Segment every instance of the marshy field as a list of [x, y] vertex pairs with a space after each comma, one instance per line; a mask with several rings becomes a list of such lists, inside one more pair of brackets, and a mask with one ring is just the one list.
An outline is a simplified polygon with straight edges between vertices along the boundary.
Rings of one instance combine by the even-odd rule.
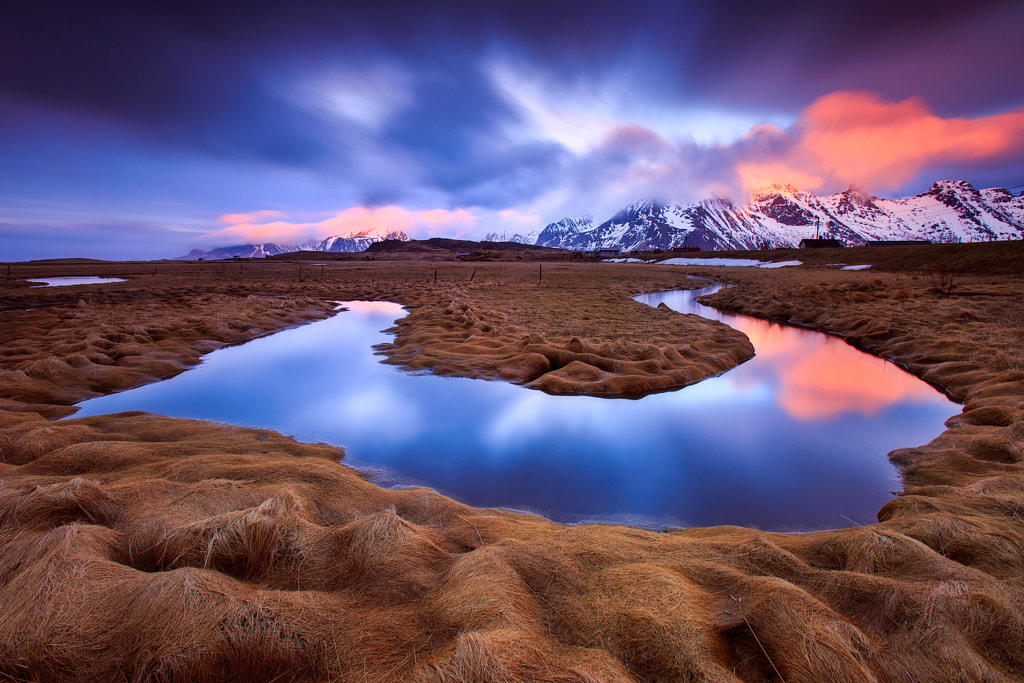
[[[484, 254], [462, 263], [439, 253], [315, 261], [286, 257], [218, 262], [114, 262], [68, 260], [0, 264], [0, 677], [6, 680], [553, 681], [1018, 681], [1024, 674], [1024, 242], [725, 253], [765, 261], [802, 260], [802, 265], [775, 269], [574, 261], [549, 255]], [[720, 322], [639, 303], [637, 294], [699, 287], [696, 276], [732, 284], [703, 301], [723, 310], [819, 330], [901, 366], [963, 406], [930, 443], [907, 443], [887, 454], [901, 478], [874, 523], [793, 534], [726, 525], [655, 530], [609, 524], [559, 524], [537, 515], [498, 508], [476, 508], [423, 487], [382, 486], [364, 471], [350, 468], [340, 447], [299, 441], [275, 431], [133, 411], [74, 418], [78, 402], [179, 376], [214, 351], [336, 315], [339, 301], [390, 301], [408, 309], [377, 350], [381, 361], [412, 372], [513, 383], [523, 392], [633, 399], [695, 385], [749, 361], [756, 352], [747, 335]], [[119, 278], [119, 282], [42, 287], [29, 280], [69, 276]], [[441, 464], [445, 454], [431, 446], [417, 456]]]

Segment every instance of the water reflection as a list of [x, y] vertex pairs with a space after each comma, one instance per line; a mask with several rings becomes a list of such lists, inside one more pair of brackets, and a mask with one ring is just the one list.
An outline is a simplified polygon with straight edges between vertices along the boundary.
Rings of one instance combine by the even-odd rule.
[[[551, 396], [505, 383], [407, 374], [379, 362], [370, 347], [387, 339], [381, 331], [402, 313], [396, 304], [349, 302], [347, 310], [330, 319], [211, 353], [200, 367], [167, 381], [84, 402], [79, 416], [134, 410], [277, 429], [306, 441], [323, 441], [346, 447], [348, 464], [375, 470], [384, 481], [427, 485], [470, 505], [529, 509], [559, 521], [603, 520], [650, 526], [740, 524], [780, 530], [824, 528], [871, 522], [899, 482], [884, 453], [896, 447], [922, 443], [936, 436], [956, 406], [926, 385], [896, 402], [874, 399], [837, 399], [821, 417], [800, 404], [817, 405], [819, 399], [799, 396], [804, 387], [833, 397], [835, 380], [792, 381], [771, 374], [788, 372], [773, 359], [786, 357], [804, 362], [811, 351], [793, 351], [782, 338], [788, 328], [767, 325], [758, 333], [768, 348], [760, 357], [724, 375], [681, 390], [633, 400]], [[827, 343], [841, 343], [816, 334], [794, 330]], [[842, 400], [856, 408], [841, 409]]]
[[719, 291], [721, 284], [695, 290], [664, 292], [637, 296], [637, 300], [652, 306], [662, 303], [675, 310], [721, 321], [745, 333], [756, 349], [756, 357], [727, 375], [730, 381], [742, 386], [767, 383], [783, 411], [797, 420], [808, 421], [827, 419], [851, 412], [874, 416], [897, 404], [926, 402], [934, 398], [935, 389], [891, 363], [853, 348], [840, 339], [815, 332], [742, 315], [724, 313], [695, 301], [698, 297]]

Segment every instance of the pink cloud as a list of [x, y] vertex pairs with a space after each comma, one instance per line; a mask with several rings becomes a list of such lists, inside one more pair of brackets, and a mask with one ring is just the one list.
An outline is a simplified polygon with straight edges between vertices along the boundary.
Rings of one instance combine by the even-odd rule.
[[281, 217], [280, 212], [268, 211], [223, 215], [219, 220], [229, 226], [204, 235], [203, 240], [211, 244], [266, 243], [297, 244], [310, 240], [375, 230], [400, 230], [414, 237], [427, 237], [439, 234], [462, 235], [476, 227], [478, 218], [468, 209], [442, 210], [409, 210], [395, 205], [375, 208], [354, 207], [341, 211], [326, 219], [314, 222], [297, 222], [285, 221], [257, 222], [262, 218]]

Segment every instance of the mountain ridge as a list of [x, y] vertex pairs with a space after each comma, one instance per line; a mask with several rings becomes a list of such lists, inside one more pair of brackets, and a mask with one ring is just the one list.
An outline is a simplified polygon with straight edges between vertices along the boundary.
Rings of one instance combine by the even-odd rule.
[[313, 239], [297, 245], [283, 245], [275, 243], [252, 243], [216, 248], [209, 250], [193, 249], [184, 256], [178, 257], [174, 260], [214, 260], [237, 257], [244, 258], [262, 258], [300, 251], [341, 252], [363, 252], [373, 243], [387, 240], [410, 241], [410, 237], [404, 231], [381, 228], [373, 228], [351, 232], [343, 235], [330, 236], [323, 239]]
[[837, 239], [849, 246], [880, 240], [928, 240], [934, 242], [982, 241], [1024, 238], [1024, 194], [1016, 195], [1004, 188], [976, 189], [968, 181], [937, 181], [928, 191], [912, 197], [880, 200], [851, 186], [844, 191], [820, 197], [788, 185], [772, 185], [753, 192], [747, 205], [740, 207], [724, 197], [713, 197], [684, 205], [645, 200], [634, 202], [597, 226], [591, 217], [569, 217], [546, 226], [537, 237], [536, 245], [579, 250], [614, 247], [627, 251], [696, 247], [705, 250], [750, 249], [797, 247], [802, 239], [817, 237]]

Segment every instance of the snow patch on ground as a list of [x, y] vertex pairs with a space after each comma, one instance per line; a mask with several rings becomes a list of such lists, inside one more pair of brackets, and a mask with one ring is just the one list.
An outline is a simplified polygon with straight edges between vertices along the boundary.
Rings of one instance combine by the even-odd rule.
[[855, 265], [843, 266], [842, 270], [852, 271], [867, 270], [872, 266], [869, 264], [864, 265]]
[[90, 277], [55, 277], [53, 278], [41, 278], [28, 280], [28, 282], [42, 284], [46, 286], [66, 286], [86, 284], [97, 284], [102, 283], [123, 282], [127, 280], [120, 278]]
[[603, 259], [603, 262], [612, 263], [645, 263], [646, 261], [636, 258], [615, 258], [613, 259]]
[[658, 263], [668, 265], [714, 266], [750, 267], [767, 268], [778, 268], [792, 266], [802, 265], [802, 261], [764, 262], [754, 259], [720, 258], [685, 258], [680, 257], [668, 259]]

